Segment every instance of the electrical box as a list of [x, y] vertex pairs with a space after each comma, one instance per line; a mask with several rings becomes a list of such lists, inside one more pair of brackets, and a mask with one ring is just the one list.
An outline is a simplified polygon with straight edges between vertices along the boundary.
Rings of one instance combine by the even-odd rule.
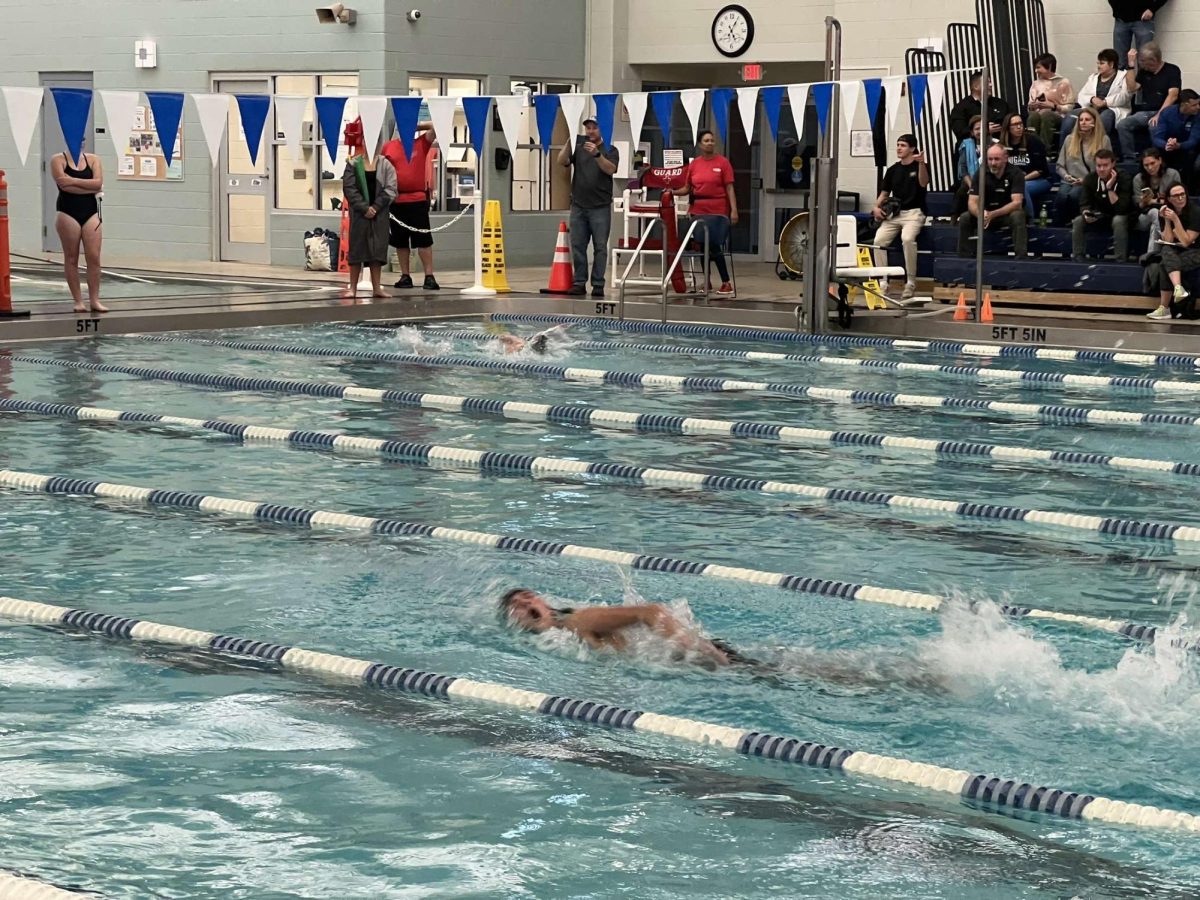
[[135, 41], [135, 68], [152, 69], [157, 68], [157, 49], [155, 41]]

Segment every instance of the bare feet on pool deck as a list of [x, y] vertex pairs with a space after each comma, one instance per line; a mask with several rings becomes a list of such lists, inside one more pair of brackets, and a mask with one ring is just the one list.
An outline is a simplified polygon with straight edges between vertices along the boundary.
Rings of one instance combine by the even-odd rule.
[[107, 313], [109, 309], [98, 301], [91, 301], [90, 306], [91, 311], [95, 313]]
[[346, 287], [341, 291], [340, 296], [343, 299], [357, 299], [357, 290], [353, 287]]
[[383, 289], [379, 289], [372, 292], [372, 297], [380, 299], [388, 299], [392, 296]]
[[89, 311], [88, 306], [80, 304], [75, 304], [73, 307], [73, 311], [77, 313], [85, 313]]

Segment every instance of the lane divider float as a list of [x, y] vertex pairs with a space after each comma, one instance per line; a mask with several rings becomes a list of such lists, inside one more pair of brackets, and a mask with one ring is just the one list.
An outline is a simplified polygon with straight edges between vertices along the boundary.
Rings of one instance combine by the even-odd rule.
[[1200, 832], [1200, 817], [1183, 811], [1115, 800], [1080, 791], [1055, 788], [810, 741], [589, 700], [584, 700], [379, 662], [374, 662], [257, 639], [243, 638], [138, 619], [0, 596], [0, 616], [14, 621], [129, 641], [143, 641], [271, 662], [290, 672], [370, 688], [398, 691], [440, 700], [486, 703], [595, 726], [649, 733], [730, 750], [744, 756], [841, 772], [955, 796], [987, 808], [1036, 812], [1060, 818], [1153, 828]]
[[1200, 527], [1170, 523], [1041, 510], [1008, 505], [931, 498], [859, 489], [835, 488], [725, 474], [709, 474], [687, 470], [657, 468], [605, 462], [590, 463], [571, 459], [354, 436], [341, 433], [254, 425], [226, 420], [189, 418], [160, 414], [0, 398], [0, 411], [29, 413], [72, 420], [168, 424], [227, 435], [242, 440], [375, 455], [410, 463], [479, 471], [513, 472], [538, 477], [610, 477], [654, 487], [682, 487], [718, 491], [743, 491], [869, 506], [885, 507], [971, 519], [981, 519], [1048, 526], [1089, 533], [1169, 541], [1200, 543]]
[[804, 343], [833, 346], [872, 347], [953, 354], [1124, 364], [1143, 366], [1200, 368], [1200, 356], [1193, 354], [1159, 354], [1085, 349], [1041, 348], [1024, 345], [1007, 345], [938, 340], [919, 340], [857, 335], [831, 334], [816, 335], [743, 326], [719, 326], [694, 323], [666, 323], [559, 314], [534, 314], [492, 313], [486, 318], [499, 323], [544, 323], [577, 325], [624, 332], [674, 335], [692, 337], [729, 338], [738, 340]]
[[[410, 522], [397, 519], [362, 516], [260, 501], [226, 498], [173, 489], [162, 489], [2, 469], [0, 473], [0, 488], [47, 494], [112, 498], [160, 507], [309, 529], [331, 529], [363, 532], [378, 536], [427, 538], [511, 552], [590, 560], [636, 570], [736, 581], [805, 594], [932, 612], [939, 610], [950, 599], [928, 593], [773, 572], [610, 549]], [[998, 606], [1003, 616], [1058, 622], [1120, 635], [1135, 640], [1153, 642], [1157, 634], [1157, 626], [1005, 604]]]

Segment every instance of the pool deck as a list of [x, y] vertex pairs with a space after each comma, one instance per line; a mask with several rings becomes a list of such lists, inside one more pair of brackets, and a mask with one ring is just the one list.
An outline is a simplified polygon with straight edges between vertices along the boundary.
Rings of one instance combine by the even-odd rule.
[[[338, 295], [345, 276], [235, 263], [165, 262], [140, 259], [106, 259], [107, 283], [122, 285], [121, 296], [105, 300], [109, 314], [82, 316], [72, 311], [69, 299], [56, 300], [54, 282], [62, 277], [53, 255], [14, 261], [14, 271], [36, 276], [14, 283], [14, 308], [31, 310], [30, 318], [0, 320], [0, 344], [122, 333], [301, 324], [337, 321], [467, 318], [492, 312], [545, 313], [616, 317], [618, 300], [611, 290], [603, 300], [542, 295], [548, 272], [542, 267], [509, 269], [508, 280], [513, 292], [485, 299], [463, 297], [458, 291], [472, 283], [471, 273], [459, 271], [439, 273], [441, 292], [387, 289], [392, 298], [345, 300]], [[937, 301], [910, 313], [864, 309], [859, 299], [851, 331], [904, 338], [1165, 352], [1200, 352], [1200, 322], [1153, 322], [1138, 313], [1005, 306], [1005, 292], [992, 292], [997, 320], [986, 324], [953, 321], [951, 304]], [[738, 300], [673, 301], [668, 304], [667, 320], [796, 330], [801, 284], [778, 280], [770, 263], [741, 263], [738, 270], [740, 291]], [[626, 318], [659, 321], [663, 313], [658, 295], [631, 291], [626, 306]], [[1151, 298], [1130, 298], [1129, 307], [1150, 306]], [[385, 287], [398, 276], [385, 272]]]

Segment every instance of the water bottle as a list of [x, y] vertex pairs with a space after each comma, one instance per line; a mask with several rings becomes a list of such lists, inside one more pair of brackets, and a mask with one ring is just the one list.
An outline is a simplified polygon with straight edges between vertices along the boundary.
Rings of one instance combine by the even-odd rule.
[[1041, 209], [1040, 214], [1038, 220], [1038, 225], [1041, 227], [1046, 227], [1048, 224], [1048, 215], [1047, 210], [1044, 205]]

